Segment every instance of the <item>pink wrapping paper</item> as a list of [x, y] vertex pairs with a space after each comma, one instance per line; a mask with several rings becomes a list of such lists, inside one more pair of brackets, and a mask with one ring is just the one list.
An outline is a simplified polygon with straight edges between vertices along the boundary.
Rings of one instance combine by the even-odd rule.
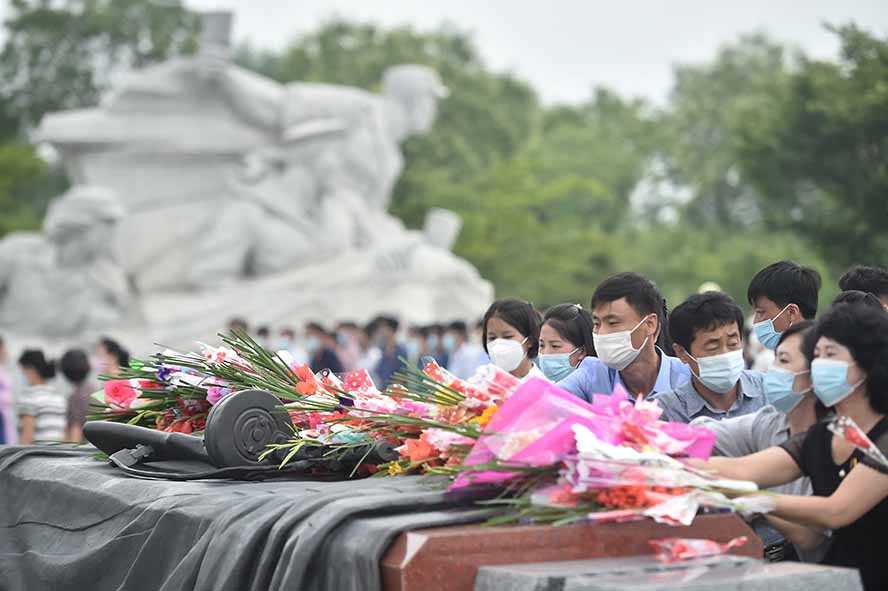
[[[611, 395], [595, 395], [591, 404], [543, 379], [533, 378], [522, 385], [506, 400], [487, 426], [486, 434], [479, 439], [464, 462], [465, 466], [483, 465], [495, 461], [533, 467], [555, 465], [576, 452], [576, 442], [572, 427], [578, 424], [584, 425], [603, 441], [616, 445], [626, 444], [637, 448], [648, 447], [670, 454], [704, 458], [708, 457], [714, 444], [714, 436], [707, 429], [659, 421], [662, 410], [654, 403], [640, 401], [634, 405], [621, 387]], [[458, 489], [474, 483], [485, 484], [501, 482], [514, 477], [515, 473], [494, 470], [460, 474], [450, 489]]]

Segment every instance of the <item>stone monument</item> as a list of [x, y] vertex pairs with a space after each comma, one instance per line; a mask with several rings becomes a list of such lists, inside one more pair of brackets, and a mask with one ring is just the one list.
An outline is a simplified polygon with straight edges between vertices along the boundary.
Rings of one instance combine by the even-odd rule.
[[[233, 316], [243, 316], [253, 323], [294, 325], [307, 320], [366, 320], [379, 313], [396, 314], [409, 323], [477, 318], [492, 299], [492, 288], [471, 265], [450, 252], [462, 222], [451, 211], [431, 210], [423, 231], [410, 231], [388, 212], [393, 188], [404, 166], [400, 145], [408, 136], [429, 132], [447, 90], [436, 72], [420, 65], [397, 65], [384, 71], [380, 95], [351, 87], [300, 82], [283, 85], [236, 66], [228, 59], [229, 13], [206, 14], [199, 53], [130, 72], [98, 107], [47, 114], [34, 137], [56, 147], [77, 193], [88, 187], [116, 195], [121, 205], [114, 232], [109, 228], [104, 240], [109, 257], [119, 265], [107, 277], [117, 295], [112, 297], [97, 286], [83, 292], [83, 300], [101, 296], [107, 304], [88, 321], [89, 326], [145, 335], [146, 342], [183, 343], [213, 335]], [[81, 329], [11, 300], [5, 301], [0, 326], [46, 333], [51, 324], [57, 333], [75, 334]], [[130, 301], [136, 313], [124, 312], [122, 301]], [[10, 286], [24, 279], [2, 277]]]
[[82, 185], [76, 186], [51, 204], [44, 222], [43, 233], [25, 232], [12, 233], [0, 241], [0, 325], [14, 331], [56, 337], [98, 330], [123, 320], [131, 303], [127, 279], [107, 242], [124, 213], [120, 203], [113, 193], [105, 189]]

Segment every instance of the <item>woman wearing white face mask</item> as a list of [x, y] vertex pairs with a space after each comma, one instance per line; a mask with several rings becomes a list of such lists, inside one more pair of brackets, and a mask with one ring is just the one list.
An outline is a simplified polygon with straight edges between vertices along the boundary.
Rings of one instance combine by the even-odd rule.
[[533, 377], [545, 377], [533, 362], [539, 352], [540, 316], [530, 303], [517, 299], [509, 298], [495, 301], [488, 309], [483, 320], [483, 345], [493, 364], [519, 378], [526, 379]]
[[592, 323], [591, 315], [578, 304], [560, 304], [548, 309], [544, 316], [540, 336], [540, 352], [538, 358], [540, 368], [550, 381], [557, 382], [567, 377], [577, 368], [585, 357], [594, 354]]
[[[694, 462], [727, 477], [754, 481], [764, 488], [788, 483], [804, 475], [811, 479], [814, 496], [774, 495], [756, 496], [756, 508], [770, 509], [773, 516], [814, 527], [833, 530], [831, 545], [822, 563], [859, 569], [866, 590], [888, 589], [888, 562], [879, 541], [888, 525], [888, 466], [875, 454], [865, 454], [847, 438], [833, 435], [829, 422], [819, 422], [806, 432], [794, 436], [781, 445], [741, 458], [715, 458], [703, 463]], [[815, 395], [824, 406], [834, 409], [837, 415], [851, 418], [884, 457], [888, 453], [888, 313], [857, 304], [841, 304], [831, 308], [817, 323], [805, 339], [806, 356], [811, 360], [811, 378]]]

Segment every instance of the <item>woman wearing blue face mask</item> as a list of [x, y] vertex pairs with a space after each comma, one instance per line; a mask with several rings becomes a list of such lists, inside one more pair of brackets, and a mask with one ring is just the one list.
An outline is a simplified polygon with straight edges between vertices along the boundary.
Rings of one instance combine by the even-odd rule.
[[550, 381], [557, 382], [565, 378], [573, 372], [584, 358], [594, 354], [592, 323], [591, 315], [578, 304], [560, 304], [548, 309], [544, 316], [540, 336], [540, 352], [538, 358], [540, 368]]
[[[804, 475], [811, 479], [814, 496], [772, 495], [756, 498], [758, 506], [770, 508], [773, 516], [812, 527], [833, 530], [832, 542], [822, 563], [859, 569], [866, 590], [888, 589], [888, 562], [878, 541], [888, 525], [888, 465], [863, 452], [845, 438], [833, 435], [829, 428], [830, 421], [823, 421], [778, 446], [741, 458], [713, 458], [704, 465], [726, 477], [751, 480], [764, 487], [786, 484]], [[831, 308], [805, 337], [805, 352], [811, 363], [811, 377], [814, 393], [820, 402], [838, 415], [851, 418], [876, 446], [883, 456], [888, 456], [888, 315], [871, 307], [855, 304], [839, 304]]]

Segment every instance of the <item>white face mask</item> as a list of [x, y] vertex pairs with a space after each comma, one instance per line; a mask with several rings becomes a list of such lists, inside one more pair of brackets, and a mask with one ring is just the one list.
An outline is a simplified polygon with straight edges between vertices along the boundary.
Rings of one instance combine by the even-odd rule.
[[526, 338], [520, 342], [514, 340], [498, 338], [488, 343], [487, 350], [494, 365], [507, 372], [512, 372], [520, 365], [526, 354], [522, 345], [528, 340]]
[[631, 337], [633, 332], [643, 324], [648, 317], [644, 317], [633, 329], [611, 333], [606, 335], [593, 334], [593, 342], [598, 357], [606, 366], [619, 371], [624, 369], [634, 361], [638, 356], [650, 337], [647, 336], [641, 346], [637, 349], [633, 347]]

